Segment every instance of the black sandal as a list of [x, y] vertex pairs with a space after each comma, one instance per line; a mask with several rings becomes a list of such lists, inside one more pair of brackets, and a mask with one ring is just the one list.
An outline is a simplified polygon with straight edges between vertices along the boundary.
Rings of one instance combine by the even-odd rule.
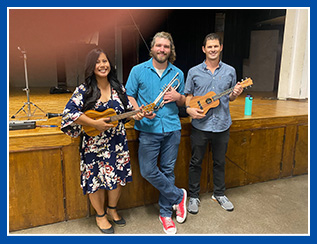
[[[107, 229], [103, 229], [98, 226], [98, 223], [97, 225], [98, 227], [101, 231], [102, 232], [105, 234], [114, 234], [114, 229], [112, 225], [111, 227]], [[108, 213], [105, 211], [106, 212], [102, 215], [100, 215], [96, 214], [96, 217], [103, 217]]]
[[[108, 219], [112, 221], [119, 226], [122, 227], [126, 225], [126, 222], [122, 216], [121, 219], [117, 220], [113, 220], [115, 219], [110, 215], [107, 215]], [[106, 208], [112, 209], [116, 209], [116, 207], [113, 207], [109, 206]], [[106, 212], [107, 214], [107, 211]]]

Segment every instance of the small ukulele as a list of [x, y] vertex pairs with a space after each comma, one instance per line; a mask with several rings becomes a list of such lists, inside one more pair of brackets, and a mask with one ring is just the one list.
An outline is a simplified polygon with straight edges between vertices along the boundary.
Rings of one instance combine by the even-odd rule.
[[[88, 110], [83, 113], [90, 118], [95, 119], [106, 118], [110, 118], [110, 120], [106, 123], [110, 123], [112, 124], [116, 127], [118, 124], [118, 120], [124, 119], [134, 115], [142, 111], [147, 112], [153, 111], [156, 104], [152, 103], [147, 105], [141, 110], [136, 110], [121, 114], [117, 114], [113, 108], [110, 108], [102, 112], [100, 112], [93, 110]], [[101, 132], [95, 128], [90, 126], [84, 126], [83, 124], [83, 129], [87, 135], [92, 136], [96, 136], [100, 134]]]
[[[203, 114], [205, 114], [210, 110], [208, 109], [214, 108], [218, 106], [220, 102], [219, 99], [223, 96], [232, 92], [234, 88], [233, 86], [232, 88], [228, 89], [223, 92], [219, 94], [214, 93], [216, 92], [211, 91], [206, 94], [203, 96], [193, 96], [189, 103], [189, 107], [193, 108], [197, 108], [202, 110], [204, 111]], [[253, 84], [252, 79], [248, 78], [247, 78], [240, 83], [243, 88], [245, 88], [250, 86]]]

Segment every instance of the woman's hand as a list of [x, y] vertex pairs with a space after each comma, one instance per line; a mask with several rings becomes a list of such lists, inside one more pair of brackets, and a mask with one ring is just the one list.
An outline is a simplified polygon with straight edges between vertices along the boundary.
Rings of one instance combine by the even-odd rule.
[[110, 118], [99, 118], [101, 119], [94, 120], [93, 127], [97, 129], [98, 131], [102, 132], [107, 130], [113, 127], [114, 127], [114, 125], [110, 123], [106, 123], [109, 122]]

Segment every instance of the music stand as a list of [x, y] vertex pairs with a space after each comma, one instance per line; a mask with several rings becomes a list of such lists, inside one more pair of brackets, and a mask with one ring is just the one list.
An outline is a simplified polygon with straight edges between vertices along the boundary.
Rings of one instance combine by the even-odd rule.
[[[23, 55], [24, 63], [25, 78], [26, 84], [26, 88], [23, 89], [24, 92], [25, 90], [27, 97], [27, 102], [25, 102], [23, 106], [13, 115], [11, 117], [12, 119], [16, 118], [16, 115], [20, 113], [22, 110], [27, 116], [28, 121], [32, 115], [33, 117], [37, 109], [44, 113], [47, 117], [47, 114], [40, 108], [32, 102], [30, 102], [30, 97], [29, 92], [30, 90], [28, 84], [27, 64], [26, 59], [27, 61], [26, 51], [21, 49], [22, 48], [18, 47], [18, 51], [19, 49]], [[31, 105], [35, 108], [32, 113], [31, 111]], [[27, 104], [27, 111], [25, 111], [24, 107], [26, 106]]]

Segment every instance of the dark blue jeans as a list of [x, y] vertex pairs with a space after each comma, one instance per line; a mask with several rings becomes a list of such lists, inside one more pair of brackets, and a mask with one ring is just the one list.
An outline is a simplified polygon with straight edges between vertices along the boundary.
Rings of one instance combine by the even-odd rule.
[[[173, 131], [175, 132], [161, 133], [152, 133], [140, 132], [139, 137], [139, 150], [138, 155], [141, 174], [146, 180], [159, 190], [160, 194], [159, 198], [160, 214], [163, 217], [172, 217], [172, 205], [180, 203], [183, 197], [183, 191], [174, 185], [175, 181], [174, 168], [177, 158], [179, 145], [180, 143], [181, 131]], [[160, 155], [160, 168], [157, 167], [159, 153]]]
[[191, 136], [191, 144], [192, 156], [189, 168], [189, 197], [195, 198], [199, 197], [200, 188], [201, 166], [207, 146], [210, 141], [211, 145], [213, 163], [213, 175], [214, 195], [219, 196], [224, 195], [225, 189], [225, 156], [229, 139], [229, 129], [223, 132], [219, 132], [215, 133], [202, 131], [192, 127]]

